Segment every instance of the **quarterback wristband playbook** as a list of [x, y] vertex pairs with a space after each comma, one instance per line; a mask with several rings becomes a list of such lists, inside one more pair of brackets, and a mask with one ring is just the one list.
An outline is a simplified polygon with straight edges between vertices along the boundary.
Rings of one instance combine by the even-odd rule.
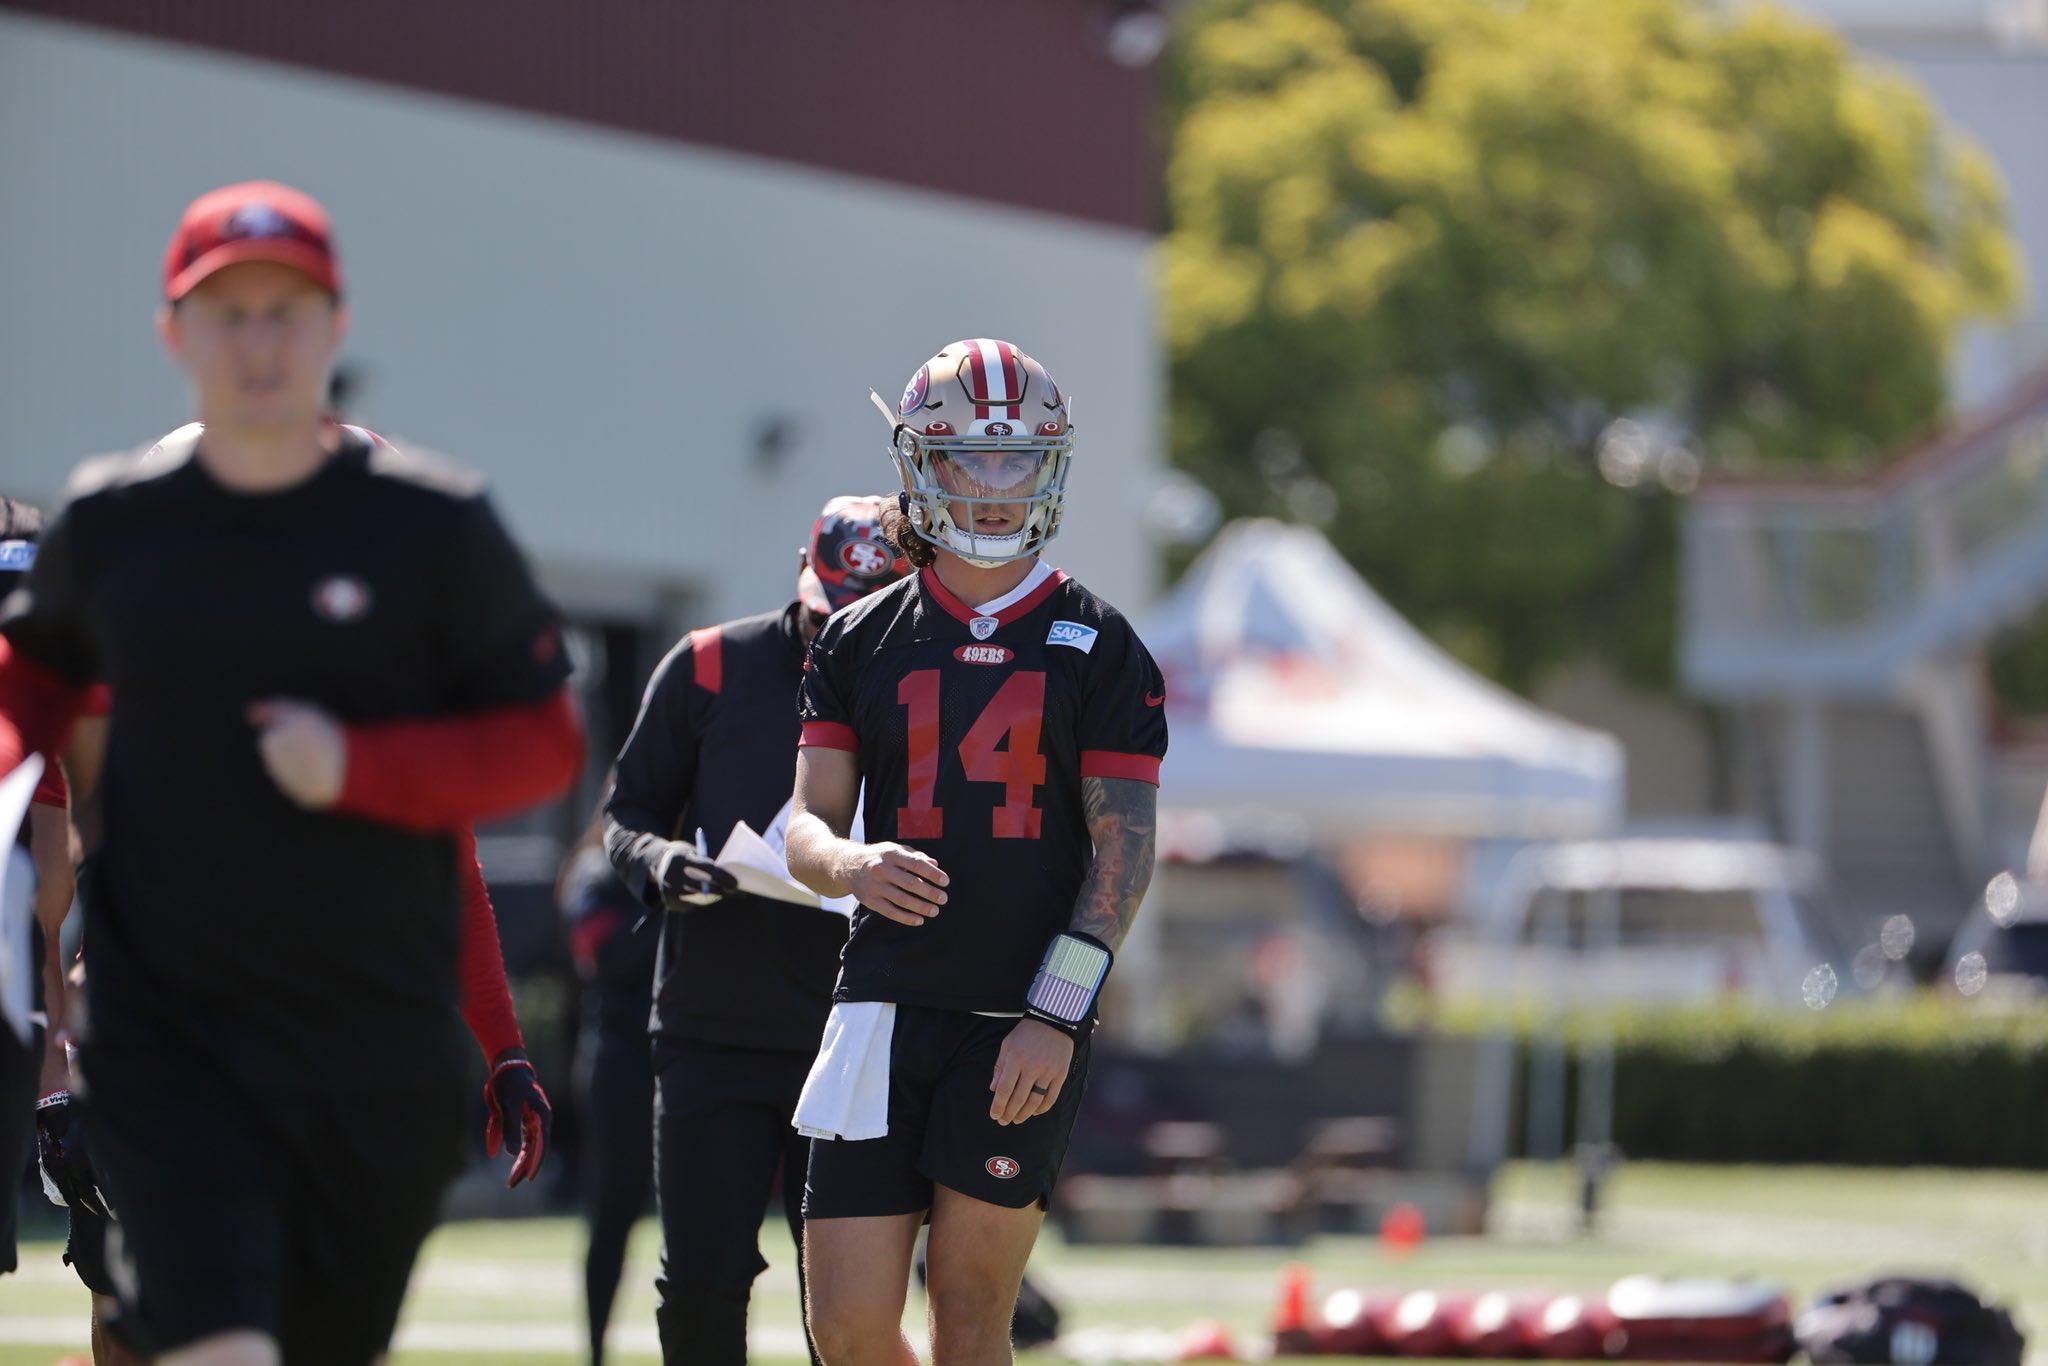
[[1052, 939], [1027, 994], [1024, 1016], [1041, 1021], [1079, 1038], [1088, 1031], [1096, 1002], [1113, 960], [1111, 950], [1090, 935], [1064, 931]]

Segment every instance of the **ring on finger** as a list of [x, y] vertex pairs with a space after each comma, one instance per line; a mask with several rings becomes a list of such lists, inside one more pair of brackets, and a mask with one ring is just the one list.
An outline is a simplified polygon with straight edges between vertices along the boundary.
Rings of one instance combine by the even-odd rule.
[[1049, 1088], [1043, 1084], [1035, 1084], [1030, 1088], [1031, 1094], [1035, 1095], [1044, 1096], [1049, 1095]]

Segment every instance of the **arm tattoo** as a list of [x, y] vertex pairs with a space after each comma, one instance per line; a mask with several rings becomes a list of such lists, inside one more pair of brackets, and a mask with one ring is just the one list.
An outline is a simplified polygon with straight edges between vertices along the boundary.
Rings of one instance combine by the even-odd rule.
[[1150, 881], [1155, 859], [1157, 789], [1151, 784], [1133, 779], [1083, 778], [1082, 785], [1087, 822], [1094, 847], [1094, 858], [1082, 887], [1070, 928], [1094, 936], [1116, 950], [1133, 922]]

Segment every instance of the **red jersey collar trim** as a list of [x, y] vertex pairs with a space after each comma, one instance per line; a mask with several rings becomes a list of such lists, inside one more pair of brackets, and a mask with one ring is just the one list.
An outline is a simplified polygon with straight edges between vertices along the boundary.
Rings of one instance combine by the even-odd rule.
[[[984, 614], [962, 601], [941, 582], [934, 569], [927, 567], [920, 570], [920, 586], [922, 591], [948, 613], [964, 623], [970, 623]], [[1044, 602], [1068, 577], [1062, 570], [1053, 569], [1050, 575], [1035, 589], [1024, 597], [993, 614], [999, 625], [1008, 625], [1028, 615]]]

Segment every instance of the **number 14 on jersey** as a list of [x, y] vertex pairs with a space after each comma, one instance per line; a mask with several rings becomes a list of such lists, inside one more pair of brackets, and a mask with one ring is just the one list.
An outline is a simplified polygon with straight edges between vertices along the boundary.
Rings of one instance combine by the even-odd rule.
[[[1047, 765], [1040, 748], [1046, 684], [1044, 671], [1020, 671], [1007, 678], [956, 747], [967, 781], [1002, 785], [1005, 800], [993, 810], [992, 835], [997, 838], [1039, 839], [1043, 814], [1034, 804], [1034, 790], [1045, 782]], [[907, 839], [938, 839], [944, 836], [945, 811], [935, 803], [940, 761], [941, 673], [935, 668], [908, 673], [899, 683], [898, 702], [908, 709], [908, 805], [898, 810], [898, 834]]]

